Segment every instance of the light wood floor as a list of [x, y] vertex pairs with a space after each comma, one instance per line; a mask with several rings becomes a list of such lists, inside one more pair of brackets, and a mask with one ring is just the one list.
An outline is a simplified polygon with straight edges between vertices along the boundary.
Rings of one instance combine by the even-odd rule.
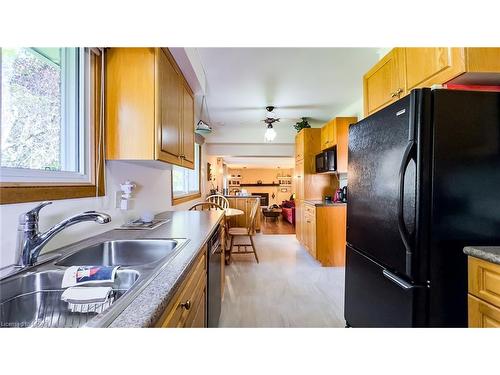
[[260, 262], [258, 265], [252, 254], [242, 255], [233, 255], [232, 263], [226, 267], [226, 286], [219, 326], [224, 327], [345, 327], [345, 322], [343, 316], [344, 268], [334, 267], [321, 267], [300, 245], [294, 235], [270, 235], [258, 234], [254, 238]]
[[266, 234], [295, 234], [295, 226], [284, 220], [281, 218], [275, 219], [277, 220], [265, 219], [263, 218], [261, 222], [261, 233]]

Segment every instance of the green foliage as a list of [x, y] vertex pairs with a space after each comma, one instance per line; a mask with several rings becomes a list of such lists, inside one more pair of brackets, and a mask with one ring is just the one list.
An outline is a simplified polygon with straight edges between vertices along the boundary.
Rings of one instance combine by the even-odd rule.
[[61, 170], [61, 165], [60, 155], [61, 141], [61, 72], [59, 67], [41, 58], [26, 48], [19, 49], [2, 49], [2, 132], [5, 137], [2, 141], [2, 166], [20, 168]]
[[294, 127], [296, 130], [298, 132], [304, 128], [311, 128], [311, 127], [308, 122], [306, 118], [305, 117], [301, 117], [302, 121], [298, 122], [294, 125]]

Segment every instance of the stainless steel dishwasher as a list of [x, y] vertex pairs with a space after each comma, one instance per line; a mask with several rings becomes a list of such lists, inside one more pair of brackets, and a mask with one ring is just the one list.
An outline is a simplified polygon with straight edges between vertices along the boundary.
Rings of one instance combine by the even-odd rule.
[[218, 327], [218, 324], [221, 311], [221, 268], [222, 246], [222, 233], [223, 227], [219, 225], [208, 241], [207, 252], [208, 261], [207, 290], [207, 323], [208, 327]]

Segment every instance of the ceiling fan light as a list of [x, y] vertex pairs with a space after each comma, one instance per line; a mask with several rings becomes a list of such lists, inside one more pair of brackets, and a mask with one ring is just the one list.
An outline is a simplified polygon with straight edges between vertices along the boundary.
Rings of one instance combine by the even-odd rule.
[[272, 142], [275, 138], [277, 134], [272, 125], [270, 124], [269, 124], [266, 130], [264, 137], [266, 142]]

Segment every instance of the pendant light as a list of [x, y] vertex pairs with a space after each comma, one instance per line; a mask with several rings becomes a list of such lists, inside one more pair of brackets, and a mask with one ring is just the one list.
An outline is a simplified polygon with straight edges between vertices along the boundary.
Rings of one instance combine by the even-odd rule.
[[264, 136], [266, 142], [271, 142], [275, 139], [276, 135], [276, 132], [273, 127], [272, 124], [268, 124], [267, 129]]

